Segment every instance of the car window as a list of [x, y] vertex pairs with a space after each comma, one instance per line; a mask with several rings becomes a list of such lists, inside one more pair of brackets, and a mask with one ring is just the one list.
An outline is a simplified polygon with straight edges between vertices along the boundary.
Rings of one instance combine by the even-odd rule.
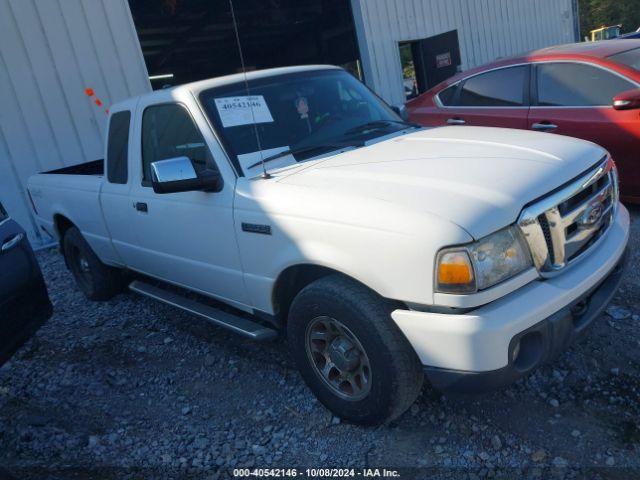
[[543, 106], [611, 106], [613, 97], [622, 92], [634, 88], [633, 84], [619, 76], [603, 69], [584, 64], [572, 63], [549, 63], [537, 65], [537, 83], [538, 105]]
[[485, 106], [489, 107], [520, 106], [524, 105], [524, 83], [526, 71], [526, 66], [519, 66], [515, 67], [507, 68], [492, 71], [469, 78], [462, 87], [458, 103], [459, 106]]
[[441, 91], [438, 95], [438, 97], [442, 105], [447, 106], [452, 106], [453, 104], [455, 95], [458, 85], [456, 84], [445, 89]]
[[624, 65], [640, 71], [640, 48], [636, 48], [627, 51], [610, 56], [609, 59], [613, 61]]
[[8, 218], [8, 215], [2, 204], [0, 202], [0, 223]]
[[216, 169], [211, 153], [200, 132], [187, 110], [183, 106], [176, 104], [164, 104], [147, 107], [143, 113], [142, 126], [142, 146], [143, 182], [151, 182], [151, 163], [161, 160], [183, 156], [187, 157], [191, 160], [196, 172], [200, 172], [206, 169]]
[[109, 125], [107, 152], [107, 178], [110, 183], [126, 184], [128, 179], [128, 155], [129, 131], [131, 114], [128, 110], [112, 114]]

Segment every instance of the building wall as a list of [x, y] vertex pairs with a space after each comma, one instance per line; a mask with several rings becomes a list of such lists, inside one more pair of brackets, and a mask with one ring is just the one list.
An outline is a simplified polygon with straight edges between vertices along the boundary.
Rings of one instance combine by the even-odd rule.
[[463, 71], [498, 58], [548, 46], [576, 41], [575, 0], [351, 0], [366, 83], [391, 104], [403, 104], [404, 99], [398, 42], [422, 39], [455, 29], [458, 31]]
[[[127, 0], [0, 0], [0, 200], [8, 210], [26, 229], [35, 245], [48, 241], [36, 229], [25, 188], [28, 177], [34, 173], [103, 157], [103, 137], [107, 116], [104, 108], [123, 98], [150, 91], [151, 87]], [[398, 42], [424, 38], [454, 29], [458, 29], [463, 70], [500, 57], [527, 50], [575, 40], [575, 0], [351, 0], [366, 82], [393, 105], [404, 102]], [[90, 87], [105, 105], [99, 108], [84, 92]]]
[[[34, 173], [97, 159], [103, 157], [103, 137], [107, 116], [105, 109], [114, 102], [150, 90], [148, 75], [132, 20], [127, 0], [0, 0], [0, 199], [12, 216], [25, 227], [33, 244], [37, 245], [47, 241], [36, 229], [25, 188], [28, 177]], [[85, 88], [92, 88], [104, 105], [100, 108], [85, 93]]]

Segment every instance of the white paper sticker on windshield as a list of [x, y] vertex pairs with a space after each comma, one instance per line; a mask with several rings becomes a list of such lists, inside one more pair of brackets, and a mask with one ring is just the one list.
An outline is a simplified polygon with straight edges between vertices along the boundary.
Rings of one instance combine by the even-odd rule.
[[225, 128], [256, 123], [266, 123], [274, 121], [270, 111], [262, 94], [252, 96], [226, 97], [214, 99], [222, 124]]

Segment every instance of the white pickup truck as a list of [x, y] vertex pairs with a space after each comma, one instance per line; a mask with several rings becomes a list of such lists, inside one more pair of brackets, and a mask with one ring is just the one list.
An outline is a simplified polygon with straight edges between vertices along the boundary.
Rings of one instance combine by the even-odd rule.
[[563, 350], [599, 316], [619, 285], [629, 230], [629, 212], [619, 203], [616, 165], [605, 150], [591, 143], [556, 135], [495, 128], [455, 127], [424, 129], [408, 123], [352, 76], [336, 67], [311, 66], [266, 70], [197, 82], [136, 97], [111, 107], [104, 160], [32, 176], [27, 186], [42, 229], [59, 240], [67, 263], [79, 286], [90, 299], [108, 299], [128, 284], [129, 289], [191, 312], [248, 337], [263, 341], [285, 332], [291, 354], [308, 386], [329, 409], [352, 422], [377, 423], [397, 417], [414, 402], [426, 375], [433, 387], [447, 391], [479, 391], [507, 385]]

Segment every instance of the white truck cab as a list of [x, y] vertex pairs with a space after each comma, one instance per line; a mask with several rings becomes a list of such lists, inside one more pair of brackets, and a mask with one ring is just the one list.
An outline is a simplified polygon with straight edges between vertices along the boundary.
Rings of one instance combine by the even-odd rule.
[[618, 287], [629, 231], [629, 214], [618, 200], [618, 173], [608, 153], [597, 145], [572, 138], [516, 130], [470, 127], [423, 128], [406, 122], [355, 78], [337, 67], [313, 66], [274, 69], [201, 81], [136, 97], [111, 106], [105, 160], [32, 176], [28, 186], [42, 229], [59, 239], [67, 263], [81, 289], [93, 300], [111, 298], [125, 284], [135, 291], [186, 310], [250, 338], [269, 339], [284, 331], [293, 357], [309, 387], [330, 410], [356, 423], [375, 423], [395, 418], [409, 407], [420, 391], [425, 373], [433, 386], [446, 391], [478, 391], [509, 384], [564, 349], [598, 317]]

